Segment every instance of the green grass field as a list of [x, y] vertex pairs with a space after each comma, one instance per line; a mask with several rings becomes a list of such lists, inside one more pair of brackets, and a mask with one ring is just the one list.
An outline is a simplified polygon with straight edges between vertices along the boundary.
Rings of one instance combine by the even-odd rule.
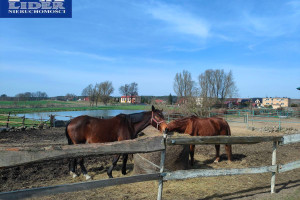
[[[12, 114], [9, 119], [9, 127], [19, 127], [23, 126], [23, 125], [28, 127], [29, 126], [36, 126], [40, 124], [40, 121], [38, 121], [24, 118], [26, 119], [23, 122], [23, 118], [21, 117], [13, 116]], [[8, 115], [1, 114], [0, 117], [0, 127], [4, 127], [7, 126]], [[45, 122], [49, 125], [50, 124], [49, 120], [48, 122]], [[22, 123], [24, 122], [24, 124]]]
[[94, 106], [90, 107], [88, 102], [82, 102], [62, 101], [58, 101], [44, 100], [42, 101], [0, 101], [0, 114], [6, 114], [10, 113], [15, 114], [20, 113], [43, 112], [65, 111], [69, 111], [92, 110], [149, 110], [151, 106], [145, 105], [131, 105], [129, 104], [125, 105], [121, 104], [104, 106]]
[[[14, 114], [22, 113], [43, 112], [68, 111], [92, 110], [150, 110], [151, 107], [148, 105], [134, 105], [126, 104], [128, 105], [120, 104], [116, 105], [100, 106], [95, 106], [91, 107], [88, 102], [82, 102], [62, 101], [58, 101], [45, 100], [41, 101], [0, 101], [0, 126], [6, 126], [7, 119], [9, 113], [11, 113], [9, 126], [22, 126], [23, 119], [19, 117], [14, 116]], [[35, 121], [26, 119], [24, 125], [27, 126], [36, 125], [40, 123], [39, 121]]]
[[46, 100], [42, 100], [40, 101], [0, 101], [0, 108], [7, 108], [12, 107], [17, 108], [34, 107], [43, 107], [60, 106], [66, 106], [79, 105], [79, 103], [77, 102], [62, 101]]

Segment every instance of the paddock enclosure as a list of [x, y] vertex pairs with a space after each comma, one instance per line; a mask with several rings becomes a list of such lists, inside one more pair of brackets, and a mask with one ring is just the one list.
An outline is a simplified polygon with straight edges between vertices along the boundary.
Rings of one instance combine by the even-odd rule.
[[[284, 198], [297, 199], [300, 197], [300, 169], [293, 170], [276, 174], [276, 194], [270, 194], [270, 187], [271, 173], [229, 176], [203, 177], [190, 179], [165, 181], [163, 187], [163, 199], [280, 199]], [[4, 192], [23, 189], [58, 185], [81, 182], [85, 182], [85, 178], [81, 176], [76, 179], [72, 179], [68, 172], [68, 159], [58, 159], [54, 161], [48, 161], [5, 168], [0, 168], [0, 191]], [[223, 148], [221, 148], [221, 162], [217, 163], [213, 163], [215, 154], [214, 145], [196, 145], [195, 160], [195, 165], [192, 169], [235, 169], [259, 167], [272, 165], [272, 152], [273, 142], [269, 141], [255, 144], [234, 144], [232, 148], [233, 154], [233, 162], [228, 162]], [[120, 185], [75, 192], [63, 193], [54, 195], [31, 198], [32, 199], [157, 199], [158, 180]], [[27, 145], [37, 148], [44, 146], [54, 145], [66, 145], [67, 143], [63, 128], [54, 128], [50, 129], [0, 133], [0, 147], [6, 147]], [[111, 160], [110, 156], [91, 156], [85, 161], [93, 180], [107, 179], [106, 169], [110, 164]], [[299, 160], [300, 143], [296, 143], [277, 147], [277, 164], [284, 164]], [[279, 132], [266, 133], [254, 130], [246, 129], [244, 124], [236, 123], [229, 123], [233, 136], [281, 136], [284, 134]], [[161, 135], [154, 128], [149, 127], [143, 132], [147, 135]], [[128, 173], [125, 177], [133, 176], [133, 159], [128, 161]], [[124, 177], [121, 173], [121, 162], [119, 162], [114, 177]]]

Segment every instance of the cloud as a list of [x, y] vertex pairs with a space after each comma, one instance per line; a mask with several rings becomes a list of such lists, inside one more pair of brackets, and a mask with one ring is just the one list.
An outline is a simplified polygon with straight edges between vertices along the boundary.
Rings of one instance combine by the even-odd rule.
[[240, 25], [245, 28], [245, 30], [251, 33], [252, 35], [260, 37], [278, 37], [285, 36], [293, 34], [299, 30], [300, 20], [299, 22], [300, 12], [300, 2], [292, 1], [282, 5], [280, 10], [270, 13], [266, 14], [262, 13], [258, 14], [254, 14], [254, 13], [249, 11], [245, 11], [242, 16], [242, 20]]
[[168, 5], [159, 3], [158, 2], [155, 6], [151, 6], [147, 11], [154, 19], [160, 20], [168, 24], [170, 29], [180, 33], [196, 36], [204, 39], [209, 37], [210, 35], [210, 26], [205, 20], [198, 17], [194, 16], [190, 13], [177, 6]]
[[300, 1], [290, 1], [285, 4], [289, 6], [290, 6], [294, 9], [299, 12], [300, 10]]
[[206, 49], [205, 47], [191, 48], [178, 47], [174, 46], [167, 46], [166, 48], [165, 46], [166, 51], [171, 52], [196, 52], [201, 51]]
[[68, 55], [82, 56], [87, 57], [98, 60], [105, 61], [115, 61], [116, 59], [111, 57], [101, 56], [97, 54], [83, 52], [75, 51], [59, 50], [53, 50], [57, 53]]
[[256, 36], [263, 36], [272, 37], [276, 37], [284, 35], [288, 31], [280, 21], [283, 19], [281, 19], [275, 23], [275, 18], [267, 17], [259, 17], [251, 15], [247, 13], [247, 14], [244, 15], [244, 22], [246, 30], [252, 34]]

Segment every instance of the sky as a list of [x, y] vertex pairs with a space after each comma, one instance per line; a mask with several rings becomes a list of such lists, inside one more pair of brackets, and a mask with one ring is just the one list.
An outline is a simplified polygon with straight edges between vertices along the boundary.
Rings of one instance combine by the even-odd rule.
[[194, 81], [198, 87], [198, 76], [208, 69], [223, 69], [228, 73], [231, 69], [238, 92], [237, 97], [247, 98], [252, 97], [281, 97], [300, 98], [300, 92], [296, 88], [300, 86], [300, 1], [256, 0], [171, 0], [167, 1], [149, 0], [73, 0], [73, 18], [20, 18], [16, 19], [0, 18], [0, 94], [14, 96], [19, 93], [40, 91], [45, 92], [50, 96], [60, 96], [69, 93], [81, 95], [83, 89], [90, 84], [100, 83], [104, 81], [111, 81], [114, 88], [113, 96], [119, 96], [119, 86], [133, 82], [137, 82], [139, 95], [175, 95], [173, 88], [175, 74], [186, 70], [190, 72]]

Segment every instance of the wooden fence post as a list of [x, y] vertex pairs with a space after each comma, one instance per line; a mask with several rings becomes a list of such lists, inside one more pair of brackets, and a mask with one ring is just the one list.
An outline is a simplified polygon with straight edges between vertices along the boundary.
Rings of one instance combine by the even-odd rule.
[[6, 127], [8, 128], [9, 127], [9, 123], [10, 117], [11, 112], [9, 112], [7, 120], [7, 124]]
[[54, 127], [54, 125], [55, 115], [52, 115], [51, 113], [50, 118], [50, 127]]
[[247, 126], [247, 130], [249, 127], [249, 119], [248, 112], [246, 116]]
[[24, 114], [22, 121], [22, 124], [24, 128], [25, 126], [25, 116]]
[[[163, 134], [163, 139], [162, 143], [163, 141], [164, 150], [161, 151], [161, 155], [160, 168], [160, 173], [163, 173], [164, 169], [165, 158], [166, 154], [166, 139], [167, 135], [165, 130]], [[163, 177], [161, 176], [159, 181], [158, 184], [159, 184], [158, 187], [158, 193], [157, 200], [161, 200], [162, 199], [163, 183]]]
[[[274, 141], [273, 144], [272, 159], [272, 165], [276, 165], [276, 155], [278, 142], [276, 141]], [[271, 183], [271, 193], [275, 193], [275, 180], [276, 172], [272, 172]]]

